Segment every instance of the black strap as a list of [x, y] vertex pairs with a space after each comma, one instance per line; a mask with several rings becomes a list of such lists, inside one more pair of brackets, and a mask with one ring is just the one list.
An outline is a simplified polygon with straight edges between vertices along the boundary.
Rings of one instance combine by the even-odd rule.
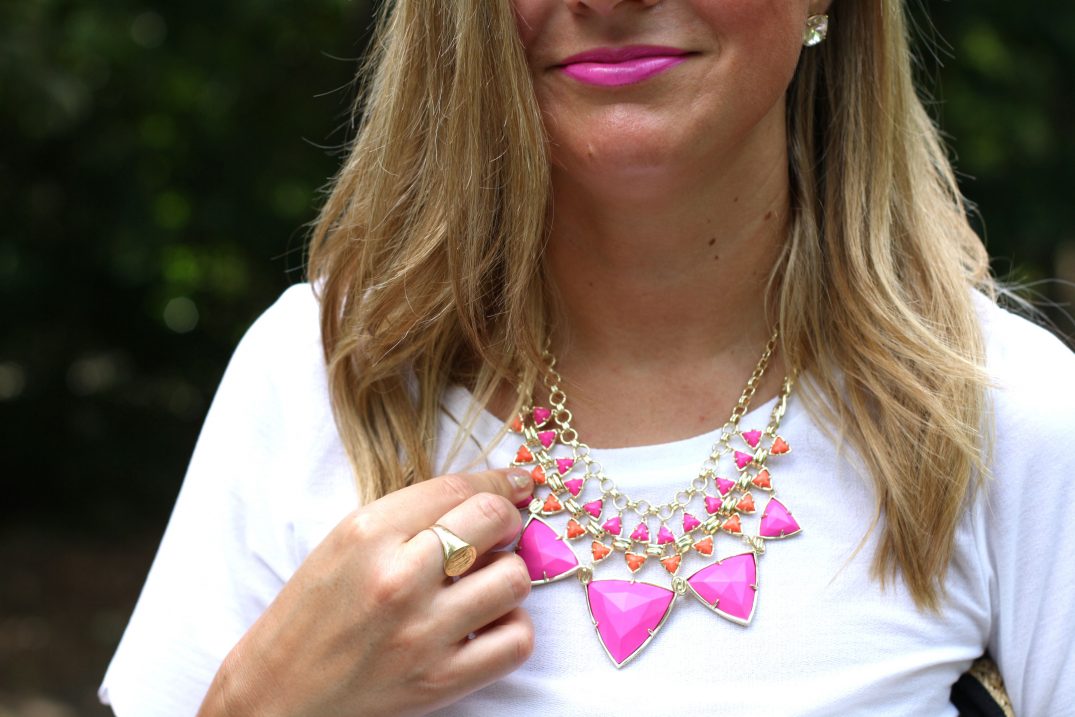
[[969, 673], [964, 673], [952, 687], [950, 699], [959, 712], [960, 717], [1005, 717], [1004, 711], [992, 697], [986, 688], [974, 677]]

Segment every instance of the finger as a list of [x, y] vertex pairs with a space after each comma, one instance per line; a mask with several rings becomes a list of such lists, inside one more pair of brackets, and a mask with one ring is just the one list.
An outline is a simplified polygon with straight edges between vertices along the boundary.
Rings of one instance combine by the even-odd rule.
[[436, 522], [449, 511], [478, 493], [491, 493], [506, 498], [513, 506], [533, 493], [533, 480], [527, 471], [519, 468], [508, 468], [469, 473], [450, 474], [436, 477], [391, 493], [368, 505], [361, 510], [375, 513], [380, 523], [400, 534], [403, 539], [409, 539]]
[[498, 547], [490, 551], [479, 555], [471, 568], [460, 576], [460, 579], [476, 572], [498, 559], [498, 556], [506, 554], [514, 554], [515, 550], [505, 550]]
[[447, 668], [453, 672], [452, 677], [465, 695], [500, 679], [525, 663], [532, 653], [534, 644], [534, 628], [530, 617], [524, 609], [520, 607], [512, 610], [479, 632], [474, 639], [461, 641], [457, 650], [447, 661]]
[[[479, 556], [497, 547], [507, 545], [515, 539], [522, 527], [522, 521], [518, 510], [503, 496], [490, 493], [478, 493], [434, 521], [474, 547]], [[402, 546], [406, 558], [414, 566], [417, 574], [439, 579], [444, 576], [444, 554], [440, 539], [432, 530], [422, 530]]]
[[509, 553], [494, 553], [488, 565], [435, 594], [432, 609], [434, 613], [444, 617], [443, 633], [449, 642], [455, 642], [488, 626], [522, 603], [530, 592], [531, 581], [524, 562], [516, 555]]

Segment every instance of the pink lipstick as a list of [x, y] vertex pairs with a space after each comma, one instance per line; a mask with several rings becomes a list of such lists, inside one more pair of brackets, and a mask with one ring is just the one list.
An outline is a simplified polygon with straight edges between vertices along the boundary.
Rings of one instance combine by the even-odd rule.
[[610, 87], [635, 84], [684, 62], [689, 52], [677, 48], [657, 46], [628, 46], [613, 48], [599, 48], [568, 57], [558, 66], [565, 74], [583, 83], [599, 86]]

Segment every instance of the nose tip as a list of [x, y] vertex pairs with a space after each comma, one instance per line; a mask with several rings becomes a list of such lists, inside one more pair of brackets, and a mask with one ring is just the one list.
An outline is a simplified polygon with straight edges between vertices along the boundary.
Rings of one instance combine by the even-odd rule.
[[568, 0], [567, 4], [577, 13], [583, 13], [587, 11], [591, 11], [603, 16], [609, 16], [617, 5], [621, 4], [624, 0]]
[[602, 16], [609, 16], [618, 6], [630, 3], [638, 3], [647, 7], [655, 5], [663, 0], [565, 0], [565, 2], [573, 12], [579, 13], [592, 12]]

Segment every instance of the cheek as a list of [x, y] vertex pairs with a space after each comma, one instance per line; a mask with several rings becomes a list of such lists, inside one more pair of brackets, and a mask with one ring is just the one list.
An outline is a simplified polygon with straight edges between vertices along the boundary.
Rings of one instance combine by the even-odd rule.
[[732, 47], [749, 50], [751, 55], [762, 57], [766, 55], [785, 56], [797, 56], [801, 41], [805, 18], [805, 4], [798, 0], [697, 0], [696, 12], [705, 17], [711, 27]]
[[540, 30], [547, 22], [551, 7], [549, 0], [511, 0], [515, 16], [517, 29], [524, 48], [529, 51]]
[[749, 33], [775, 40], [781, 37], [786, 38], [789, 29], [796, 28], [800, 33], [805, 15], [806, 3], [801, 0], [694, 0], [695, 12], [709, 21], [711, 26], [724, 33], [739, 35]]
[[696, 12], [703, 17], [718, 36], [720, 51], [727, 64], [725, 68], [733, 82], [741, 88], [751, 90], [748, 94], [759, 98], [784, 92], [791, 80], [801, 52], [805, 12], [805, 4], [800, 0], [696, 0]]

